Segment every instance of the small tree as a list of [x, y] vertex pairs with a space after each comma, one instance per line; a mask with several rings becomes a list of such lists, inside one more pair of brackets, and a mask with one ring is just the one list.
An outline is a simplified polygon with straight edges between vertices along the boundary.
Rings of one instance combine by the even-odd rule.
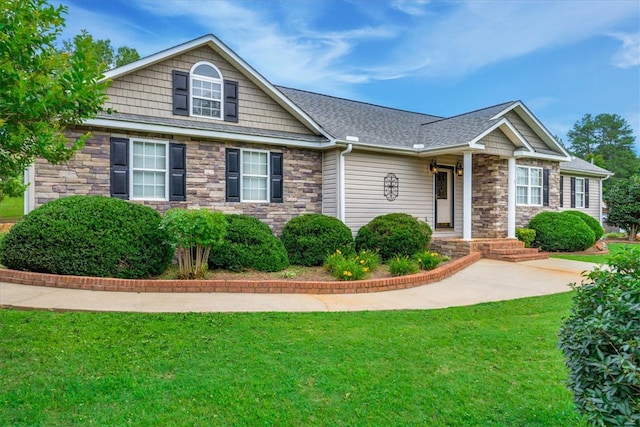
[[54, 164], [69, 160], [78, 149], [82, 147], [89, 134], [84, 135], [74, 141], [69, 141], [63, 132], [67, 126], [82, 124], [85, 119], [95, 117], [102, 109], [107, 83], [101, 80], [102, 65], [94, 49], [90, 36], [84, 35], [74, 38], [73, 53], [61, 53], [56, 48], [55, 43], [64, 25], [63, 15], [68, 8], [62, 6], [54, 7], [47, 4], [45, 0], [0, 0], [0, 198], [5, 194], [19, 197], [26, 187], [21, 183], [22, 173], [38, 157], [43, 158]]
[[573, 284], [575, 292], [570, 316], [562, 324], [559, 335], [559, 345], [564, 354], [569, 372], [568, 386], [573, 393], [578, 412], [586, 416], [591, 425], [640, 426], [640, 315], [640, 252], [628, 249], [610, 258], [608, 267], [598, 267], [585, 276], [589, 279], [580, 285]]
[[176, 249], [176, 254], [178, 261], [180, 278], [187, 279], [201, 278], [206, 270], [209, 254], [212, 246], [221, 244], [226, 231], [226, 221], [224, 215], [219, 212], [212, 212], [206, 209], [190, 210], [175, 208], [167, 212], [160, 225], [161, 229], [166, 230], [172, 239], [172, 243]]
[[616, 226], [624, 229], [628, 232], [628, 240], [633, 241], [640, 230], [640, 176], [635, 176], [628, 179], [620, 180], [615, 183], [603, 197], [608, 209], [606, 223], [612, 226]]

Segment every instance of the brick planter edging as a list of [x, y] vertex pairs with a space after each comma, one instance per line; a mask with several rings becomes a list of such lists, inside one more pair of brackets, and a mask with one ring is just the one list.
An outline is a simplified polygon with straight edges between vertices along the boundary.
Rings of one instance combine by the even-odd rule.
[[449, 262], [435, 269], [412, 275], [356, 281], [303, 281], [281, 280], [228, 280], [224, 279], [200, 280], [140, 280], [59, 275], [0, 269], [0, 282], [38, 286], [99, 291], [142, 292], [173, 292], [177, 293], [194, 292], [264, 293], [296, 293], [319, 294], [362, 293], [386, 291], [410, 288], [443, 280], [479, 260], [482, 256], [478, 251]]

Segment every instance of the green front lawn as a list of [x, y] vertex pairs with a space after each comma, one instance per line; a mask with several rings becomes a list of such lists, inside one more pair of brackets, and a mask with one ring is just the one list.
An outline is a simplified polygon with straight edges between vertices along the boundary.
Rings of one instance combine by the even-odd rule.
[[585, 426], [574, 411], [571, 396], [563, 384], [566, 374], [556, 336], [562, 317], [568, 315], [571, 293], [441, 310], [341, 313], [169, 314], [69, 313], [0, 310], [0, 425], [323, 425], [534, 426]]
[[23, 197], [15, 198], [9, 197], [5, 197], [0, 203], [0, 220], [9, 220], [18, 219], [23, 216], [24, 208], [24, 201]]
[[608, 254], [593, 254], [585, 255], [563, 254], [551, 254], [550, 257], [553, 258], [559, 258], [587, 262], [602, 264], [607, 263], [610, 256], [618, 253], [626, 247], [640, 247], [640, 244], [636, 243], [608, 243], [607, 245], [609, 252]]

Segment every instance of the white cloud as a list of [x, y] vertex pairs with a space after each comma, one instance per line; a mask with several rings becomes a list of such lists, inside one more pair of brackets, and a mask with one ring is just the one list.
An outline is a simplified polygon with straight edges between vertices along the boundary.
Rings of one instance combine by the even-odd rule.
[[391, 3], [391, 7], [409, 15], [421, 15], [425, 14], [425, 7], [429, 2], [429, 0], [393, 0]]
[[614, 55], [613, 60], [614, 65], [621, 68], [630, 68], [636, 66], [640, 66], [640, 32], [638, 33], [616, 33], [611, 36], [623, 42], [622, 45], [618, 52]]
[[475, 2], [460, 2], [449, 14], [430, 24], [426, 21], [408, 30], [409, 36], [396, 53], [395, 62], [397, 67], [411, 69], [420, 64], [428, 64], [422, 68], [423, 74], [435, 76], [463, 75], [485, 66], [545, 49], [568, 45], [609, 32], [616, 24], [637, 14], [635, 2], [581, 2], [569, 1], [547, 2], [495, 2], [489, 1]]

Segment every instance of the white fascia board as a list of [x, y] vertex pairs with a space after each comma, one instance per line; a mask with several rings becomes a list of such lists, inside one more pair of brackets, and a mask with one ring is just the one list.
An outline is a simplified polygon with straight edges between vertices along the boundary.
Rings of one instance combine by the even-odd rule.
[[555, 138], [526, 106], [521, 101], [517, 101], [491, 118], [496, 119], [506, 114], [510, 111], [515, 110], [519, 108], [523, 113], [523, 114], [516, 113], [525, 121], [544, 142], [552, 148], [556, 149], [568, 157], [570, 155], [566, 150]]
[[352, 145], [354, 149], [377, 152], [384, 153], [395, 153], [401, 155], [415, 155], [421, 157], [427, 157], [435, 155], [454, 154], [459, 154], [464, 150], [474, 149], [477, 150], [483, 150], [486, 148], [482, 145], [477, 145], [471, 146], [468, 144], [461, 144], [454, 146], [429, 148], [427, 149], [415, 149], [411, 147], [388, 147], [363, 143], [358, 144], [343, 140], [339, 140], [335, 142], [339, 146], [346, 146], [350, 144]]
[[506, 136], [516, 145], [527, 149], [531, 152], [535, 151], [532, 146], [528, 143], [524, 137], [513, 125], [507, 118], [503, 118], [499, 127]]
[[561, 165], [560, 167], [560, 171], [561, 175], [566, 175], [566, 176], [570, 175], [579, 177], [584, 176], [603, 178], [605, 178], [609, 177], [613, 175], [613, 173], [609, 174], [600, 173], [593, 171], [583, 171], [568, 169], [564, 169]]
[[240, 69], [245, 71], [245, 75], [254, 83], [260, 87], [276, 101], [280, 105], [300, 121], [308, 128], [314, 132], [329, 139], [334, 139], [322, 129], [320, 125], [286, 97], [265, 78], [214, 35], [209, 34], [146, 57], [132, 63], [105, 72], [103, 80], [110, 79], [112, 80], [121, 76], [162, 61], [201, 46], [208, 45], [215, 51], [228, 61]]
[[336, 145], [333, 141], [318, 143], [276, 137], [251, 135], [222, 131], [184, 128], [175, 126], [140, 123], [118, 120], [98, 119], [90, 119], [83, 122], [86, 125], [118, 130], [147, 132], [178, 135], [192, 137], [202, 137], [210, 139], [221, 139], [229, 141], [235, 141], [250, 142], [271, 145], [285, 145], [291, 147], [321, 149], [329, 148]]
[[535, 152], [524, 151], [521, 149], [517, 149], [513, 151], [513, 156], [517, 158], [532, 158], [545, 160], [549, 160], [561, 162], [566, 162], [568, 158], [563, 156], [559, 154], [555, 155]]

